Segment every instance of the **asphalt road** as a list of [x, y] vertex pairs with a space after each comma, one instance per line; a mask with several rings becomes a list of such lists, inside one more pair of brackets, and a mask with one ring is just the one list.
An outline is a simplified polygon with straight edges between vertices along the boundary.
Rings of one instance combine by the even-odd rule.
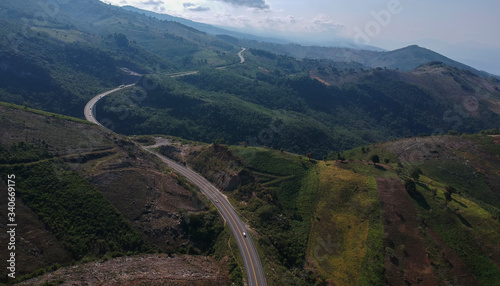
[[243, 47], [242, 48], [242, 49], [239, 53], [238, 51], [238, 55], [240, 58], [240, 62], [242, 65], [245, 61], [245, 57], [244, 59], [243, 52], [247, 49]]
[[180, 77], [188, 75], [191, 75], [196, 74], [200, 71], [190, 71], [186, 72], [181, 72], [168, 75], [172, 78], [179, 77]]
[[[149, 149], [159, 145], [154, 145], [144, 149], [159, 157], [165, 163], [170, 167], [185, 177], [199, 188], [212, 202], [216, 207], [223, 218], [230, 228], [232, 233], [235, 238], [244, 263], [247, 279], [247, 285], [254, 286], [262, 286], [267, 285], [263, 268], [257, 251], [254, 245], [251, 237], [244, 222], [240, 218], [232, 206], [221, 192], [200, 175], [192, 170]], [[245, 231], [246, 235], [243, 234]]]
[[103, 93], [97, 95], [89, 101], [86, 105], [84, 109], [84, 113], [86, 120], [96, 124], [102, 126], [97, 120], [96, 117], [95, 104], [102, 98], [119, 90], [130, 87], [136, 85], [134, 84], [128, 84], [130, 85], [125, 85]]
[[[171, 78], [182, 77], [182, 76], [191, 75], [199, 73], [199, 71], [186, 71], [188, 72], [184, 72], [174, 73], [169, 75]], [[240, 59], [240, 64], [243, 64], [245, 61], [245, 57], [244, 59], [243, 52], [247, 49], [243, 47], [242, 46], [242, 49], [239, 53], [238, 51], [238, 55]], [[215, 68], [217, 70], [219, 70], [227, 68], [228, 66], [232, 66], [233, 64], [229, 65], [227, 65]]]
[[[142, 148], [157, 156], [170, 167], [185, 177], [199, 188], [211, 201], [214, 204], [225, 221], [229, 226], [236, 241], [243, 260], [247, 278], [247, 285], [252, 286], [263, 286], [267, 285], [264, 271], [258, 253], [246, 226], [232, 206], [221, 192], [200, 175], [188, 168], [144, 147]], [[84, 108], [84, 112], [86, 120], [102, 126], [96, 119], [95, 109], [95, 105], [100, 99], [121, 89], [133, 86], [135, 84], [131, 84], [114, 89], [100, 94], [91, 99]], [[148, 148], [156, 147], [156, 145]]]

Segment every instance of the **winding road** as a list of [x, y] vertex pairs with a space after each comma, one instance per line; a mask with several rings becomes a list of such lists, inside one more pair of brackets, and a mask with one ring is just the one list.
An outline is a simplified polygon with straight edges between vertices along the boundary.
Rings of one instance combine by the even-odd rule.
[[[202, 193], [214, 204], [225, 221], [229, 226], [238, 246], [240, 253], [242, 257], [247, 278], [247, 285], [252, 286], [263, 286], [267, 285], [264, 271], [256, 248], [253, 242], [246, 225], [223, 194], [203, 177], [194, 171], [151, 150], [151, 149], [162, 145], [161, 142], [155, 145], [141, 148], [157, 156], [164, 163], [182, 175], [199, 188]], [[134, 84], [124, 85], [106, 92], [97, 95], [88, 102], [84, 109], [84, 113], [86, 120], [102, 126], [98, 121], [96, 117], [95, 106], [98, 101], [104, 97], [124, 88], [132, 87]], [[243, 64], [244, 58], [242, 54], [245, 49], [244, 47], [238, 54]], [[176, 76], [182, 76], [181, 73]]]
[[97, 120], [96, 117], [96, 113], [95, 106], [98, 101], [104, 97], [117, 91], [126, 88], [134, 86], [136, 84], [130, 84], [128, 85], [123, 85], [119, 87], [105, 92], [97, 95], [90, 100], [86, 105], [84, 109], [84, 113], [85, 117], [86, 120], [96, 124], [102, 126]]
[[[198, 71], [185, 71], [187, 72], [182, 72], [174, 73], [167, 75], [170, 76], [172, 78], [180, 77], [188, 75], [198, 74], [200, 72]], [[243, 64], [245, 61], [245, 57], [244, 59], [243, 52], [247, 49], [243, 47], [242, 46], [242, 50], [238, 52], [238, 55], [240, 59], [240, 64]], [[215, 68], [217, 70], [225, 69], [226, 68], [236, 64], [229, 64], [231, 65], [226, 65]]]
[[247, 49], [243, 47], [242, 48], [242, 49], [239, 53], [238, 51], [238, 55], [240, 58], [240, 62], [242, 65], [245, 61], [245, 57], [244, 59], [243, 52]]
[[245, 268], [248, 285], [262, 286], [267, 285], [264, 272], [257, 250], [247, 229], [246, 225], [238, 215], [235, 210], [222, 193], [203, 177], [194, 171], [174, 161], [151, 150], [151, 149], [163, 145], [159, 144], [142, 148], [160, 158], [163, 162], [193, 183], [205, 194], [215, 206], [225, 221], [229, 226], [238, 246]]

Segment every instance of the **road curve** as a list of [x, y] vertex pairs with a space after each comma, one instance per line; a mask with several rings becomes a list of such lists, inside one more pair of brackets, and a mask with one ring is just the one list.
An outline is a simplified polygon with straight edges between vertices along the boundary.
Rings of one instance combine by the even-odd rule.
[[[157, 146], [147, 147], [142, 147], [147, 151], [157, 156], [170, 167], [185, 177], [194, 184], [208, 197], [218, 210], [230, 228], [232, 233], [235, 238], [244, 263], [248, 285], [253, 286], [263, 286], [267, 285], [264, 271], [258, 253], [245, 224], [238, 215], [232, 206], [217, 188], [216, 188], [203, 177], [192, 170], [149, 149]], [[242, 234], [245, 232], [246, 236]]]
[[240, 58], [240, 62], [242, 65], [245, 61], [245, 57], [244, 59], [243, 52], [247, 49], [243, 47], [242, 48], [242, 49], [239, 53], [238, 51], [238, 55]]
[[[215, 206], [226, 222], [229, 226], [236, 241], [243, 260], [247, 278], [247, 285], [252, 286], [266, 286], [267, 284], [264, 271], [257, 251], [245, 224], [238, 215], [232, 206], [217, 188], [216, 188], [200, 175], [192, 170], [169, 159], [149, 149], [159, 145], [147, 147], [141, 147], [145, 150], [159, 157], [167, 165], [185, 177], [199, 188], [210, 200]], [[86, 120], [102, 126], [96, 119], [95, 108], [95, 104], [103, 97], [124, 88], [133, 86], [135, 84], [131, 84], [114, 89], [100, 94], [91, 99], [84, 108], [84, 112]], [[246, 236], [242, 233], [245, 232]]]
[[130, 84], [128, 85], [123, 85], [119, 87], [105, 92], [97, 95], [89, 101], [86, 105], [84, 109], [84, 113], [85, 117], [86, 120], [96, 124], [102, 126], [97, 120], [96, 117], [95, 104], [102, 98], [119, 90], [130, 87], [136, 85], [134, 84]]

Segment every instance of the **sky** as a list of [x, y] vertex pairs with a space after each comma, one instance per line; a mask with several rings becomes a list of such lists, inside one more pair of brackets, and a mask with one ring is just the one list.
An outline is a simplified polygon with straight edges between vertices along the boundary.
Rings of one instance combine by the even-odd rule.
[[117, 6], [130, 5], [143, 9], [185, 18], [195, 21], [224, 27], [261, 36], [290, 39], [297, 41], [323, 45], [342, 41], [374, 46], [388, 50], [392, 50], [414, 44], [428, 48], [454, 59], [500, 76], [500, 18], [497, 14], [500, 10], [500, 1], [496, 0], [473, 1], [469, 0], [338, 0], [164, 0], [100, 0]]

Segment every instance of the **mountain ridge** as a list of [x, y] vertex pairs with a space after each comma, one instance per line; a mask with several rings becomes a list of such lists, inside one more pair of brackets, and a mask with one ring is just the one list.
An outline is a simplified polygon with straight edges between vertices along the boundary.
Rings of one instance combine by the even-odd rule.
[[[28, 283], [89, 283], [95, 279], [109, 282], [114, 274], [136, 283], [176, 283], [180, 277], [163, 272], [157, 282], [151, 282], [149, 261], [178, 262], [184, 266], [175, 273], [192, 273], [200, 283], [244, 285], [244, 273], [234, 240], [214, 207], [184, 177], [162, 165], [155, 157], [143, 151], [140, 145], [153, 145], [159, 135], [170, 145], [157, 150], [194, 169], [219, 186], [252, 229], [269, 285], [323, 286], [333, 284], [358, 285], [453, 285], [489, 285], [500, 280], [500, 154], [498, 129], [475, 134], [500, 125], [500, 80], [443, 63], [432, 51], [413, 46], [386, 53], [275, 44], [210, 35], [179, 23], [150, 18], [93, 0], [63, 2], [43, 22], [33, 16], [41, 10], [37, 0], [0, 2], [0, 99], [20, 105], [0, 104], [0, 173], [3, 181], [10, 174], [16, 174], [17, 199], [22, 220], [16, 236], [23, 241], [16, 246], [19, 260], [18, 271], [25, 279], [48, 272], [52, 272]], [[102, 99], [96, 107], [98, 120], [106, 119], [118, 133], [59, 114], [82, 117], [84, 104], [97, 93], [137, 81], [136, 85]], [[16, 283], [6, 278], [6, 260], [2, 261], [1, 282]], [[8, 239], [5, 225], [0, 225], [2, 241]], [[306, 55], [329, 55], [331, 59], [312, 59]], [[33, 112], [31, 106], [58, 113]], [[411, 55], [411, 65], [397, 69]], [[180, 71], [192, 71], [181, 77], [172, 77]], [[7, 217], [7, 208], [0, 208], [0, 216]], [[131, 78], [129, 70], [145, 75]], [[1, 257], [9, 256], [5, 247], [0, 249]], [[244, 46], [244, 62], [237, 56]], [[1, 203], [7, 205], [7, 196], [1, 196]], [[7, 182], [0, 182], [2, 190], [7, 188]]]
[[[352, 60], [364, 64], [368, 67], [375, 68], [379, 67], [396, 68], [403, 70], [410, 70], [433, 61], [441, 61], [451, 66], [470, 71], [484, 77], [494, 76], [500, 79], [500, 75], [494, 75], [490, 73], [476, 69], [472, 67], [454, 60], [424, 47], [420, 47], [415, 44], [389, 51], [374, 47], [362, 46], [357, 46], [353, 44], [345, 44], [337, 46], [308, 45], [296, 44], [291, 41], [272, 38], [261, 37], [245, 33], [236, 32], [210, 25], [193, 21], [179, 17], [162, 14], [141, 9], [131, 6], [122, 6], [123, 9], [155, 17], [162, 20], [177, 21], [183, 24], [211, 34], [224, 34], [245, 40], [243, 45], [251, 47], [262, 48], [279, 54], [279, 52], [272, 48], [266, 48], [266, 42], [280, 45], [283, 53], [299, 58], [308, 58], [342, 60]], [[341, 51], [339, 50], [349, 48], [348, 55], [341, 58], [337, 56], [332, 57], [328, 54]], [[264, 42], [262, 46], [255, 46], [251, 41]], [[292, 46], [296, 47], [297, 45], [302, 48], [297, 51], [286, 46]], [[359, 50], [375, 52], [371, 53], [354, 52]], [[408, 59], [415, 62], [408, 63]], [[317, 50], [313, 53], [311, 50]]]

